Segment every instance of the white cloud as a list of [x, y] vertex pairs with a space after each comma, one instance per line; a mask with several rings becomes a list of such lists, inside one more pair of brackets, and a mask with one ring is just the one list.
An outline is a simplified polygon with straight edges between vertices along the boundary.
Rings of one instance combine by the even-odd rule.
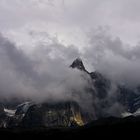
[[[64, 0], [27, 0], [29, 1], [21, 0], [0, 0], [0, 29], [4, 32], [11, 30], [15, 30], [17, 28], [22, 28], [27, 25], [31, 24], [30, 28], [38, 23], [43, 23], [49, 25], [49, 30], [54, 30], [59, 36], [61, 29], [61, 35], [65, 36], [66, 33], [69, 37], [76, 34], [78, 37], [78, 33], [74, 31], [78, 29], [82, 32], [84, 32], [91, 29], [91, 28], [95, 28], [100, 25], [105, 26], [110, 26], [112, 34], [116, 36], [121, 36], [122, 40], [135, 45], [137, 41], [139, 41], [140, 34], [139, 27], [140, 18], [139, 17], [139, 4], [140, 4], [138, 0], [109, 0], [102, 1], [102, 0]], [[71, 31], [71, 34], [67, 34]]]

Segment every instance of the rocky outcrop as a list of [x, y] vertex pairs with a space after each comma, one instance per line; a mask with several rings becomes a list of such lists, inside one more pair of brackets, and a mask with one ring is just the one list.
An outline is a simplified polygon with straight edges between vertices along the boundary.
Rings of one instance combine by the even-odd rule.
[[86, 71], [88, 70], [86, 70], [84, 65], [81, 59], [82, 58], [77, 58], [77, 60], [76, 58], [70, 66], [72, 68], [76, 68], [82, 71], [88, 72]]
[[4, 110], [4, 107], [1, 103], [0, 106], [0, 128], [2, 128], [6, 127], [7, 118], [6, 114]]
[[33, 105], [29, 108], [27, 112], [23, 118], [23, 119], [20, 125], [24, 127], [37, 127], [41, 126], [48, 127], [68, 127], [84, 125], [84, 119], [82, 115], [82, 113], [78, 104], [71, 102], [62, 102], [60, 103], [48, 103]]

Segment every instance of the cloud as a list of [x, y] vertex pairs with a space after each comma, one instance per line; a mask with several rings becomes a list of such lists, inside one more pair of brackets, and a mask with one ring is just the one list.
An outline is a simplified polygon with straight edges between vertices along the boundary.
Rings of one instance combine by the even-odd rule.
[[[140, 19], [138, 14], [139, 12], [139, 0], [123, 0], [125, 1], [117, 0], [119, 1], [111, 0], [102, 1], [100, 0], [76, 0], [78, 1], [73, 0], [69, 1], [69, 0], [28, 0], [29, 1], [21, 0], [13, 0], [9, 2], [8, 0], [0, 0], [0, 29], [4, 32], [8, 32], [8, 31], [24, 27], [25, 25], [32, 24], [33, 27], [37, 23], [44, 23], [47, 25], [50, 24], [50, 30], [55, 30], [55, 32], [59, 32], [59, 29], [61, 29], [61, 34], [65, 34], [65, 32], [70, 32], [70, 31], [74, 32], [77, 28], [83, 32], [87, 31], [94, 27], [100, 26], [110, 26], [112, 34], [116, 36], [120, 36], [124, 40], [132, 44], [139, 40], [139, 25]], [[39, 28], [40, 24], [38, 24]]]
[[[10, 39], [4, 38], [1, 34], [0, 39], [0, 91], [1, 99], [5, 98], [10, 99], [14, 97], [23, 98], [27, 98], [38, 101], [49, 100], [65, 100], [72, 99], [78, 101], [80, 105], [89, 108], [93, 102], [98, 105], [99, 105], [100, 100], [91, 100], [91, 93], [84, 92], [86, 88], [90, 88], [87, 82], [88, 76], [86, 80], [81, 79], [82, 72], [76, 70], [72, 70], [68, 67], [75, 58], [81, 56], [91, 71], [96, 70], [100, 72], [115, 83], [119, 84], [121, 83], [125, 84], [129, 87], [135, 87], [139, 85], [140, 81], [140, 68], [139, 64], [140, 60], [140, 44], [134, 42], [139, 41], [139, 25], [140, 19], [138, 15], [139, 11], [139, 1], [135, 0], [126, 0], [122, 1], [110, 0], [103, 1], [95, 0], [51, 0], [13, 0], [9, 2], [9, 0], [0, 0], [0, 31]], [[115, 99], [114, 92], [111, 92], [111, 99], [108, 95], [107, 98], [114, 110], [114, 115], [119, 107], [123, 110], [114, 98], [116, 104], [112, 105], [112, 95]], [[113, 109], [107, 106], [108, 112], [112, 112]], [[100, 28], [96, 30], [91, 30], [92, 28], [96, 29], [100, 24]], [[77, 93], [75, 94], [71, 92], [72, 88]], [[105, 25], [106, 29], [103, 28]]]
[[[97, 106], [98, 110], [101, 110], [103, 114], [106, 113], [118, 115], [125, 110], [125, 107], [118, 103], [116, 90], [117, 87], [112, 90], [108, 91], [108, 94], [104, 100], [97, 99], [96, 93], [92, 92], [87, 93], [87, 88], [95, 88], [89, 84], [90, 78], [82, 72], [77, 70], [70, 69], [69, 66], [76, 57], [82, 57], [85, 62], [88, 62], [87, 65], [91, 65], [92, 71], [96, 70], [102, 73], [106, 77], [111, 80], [115, 84], [124, 84], [129, 87], [135, 87], [139, 85], [140, 81], [139, 73], [140, 69], [139, 64], [140, 60], [139, 53], [139, 44], [136, 46], [131, 46], [123, 43], [121, 39], [117, 37], [112, 37], [107, 28], [102, 28], [100, 27], [95, 30], [91, 30], [87, 37], [88, 41], [87, 47], [82, 52], [74, 45], [65, 45], [59, 41], [59, 40], [56, 36], [54, 37], [50, 36], [47, 32], [28, 32], [29, 37], [27, 41], [31, 40], [35, 43], [32, 44], [32, 48], [29, 52], [28, 49], [24, 49], [24, 44], [19, 47], [12, 43], [6, 38], [1, 35], [0, 40], [0, 66], [0, 76], [1, 94], [2, 98], [10, 99], [14, 97], [22, 98], [31, 99], [38, 102], [47, 101], [56, 101], [71, 100], [76, 101], [86, 110], [95, 111], [93, 105]], [[106, 108], [102, 109], [102, 103], [106, 102], [110, 103]], [[31, 44], [29, 43], [26, 47], [27, 47]], [[119, 108], [122, 109], [118, 112]], [[85, 78], [83, 78], [83, 74]], [[94, 99], [92, 98], [94, 95]]]
[[[117, 92], [117, 84], [124, 84], [130, 88], [138, 86], [140, 82], [139, 72], [140, 70], [139, 64], [140, 60], [139, 53], [139, 44], [136, 46], [131, 46], [123, 43], [121, 39], [117, 37], [116, 38], [112, 37], [106, 28], [105, 29], [100, 27], [96, 30], [91, 31], [87, 36], [88, 40], [88, 44], [86, 49], [81, 52], [76, 46], [72, 45], [65, 45], [59, 41], [57, 37], [51, 37], [48, 33], [42, 32], [36, 34], [36, 32], [28, 32], [31, 38], [36, 41], [32, 44], [32, 48], [29, 53], [24, 47], [23, 43], [21, 48], [17, 46], [6, 38], [4, 38], [1, 34], [0, 39], [0, 80], [1, 99], [8, 99], [10, 100], [14, 97], [21, 99], [29, 99], [38, 102], [42, 102], [46, 101], [48, 102], [65, 101], [70, 100], [78, 102], [79, 104], [84, 110], [89, 111], [95, 115], [108, 115], [120, 116], [121, 113], [125, 111], [126, 108], [119, 103], [117, 99], [118, 94]], [[78, 70], [69, 68], [69, 66], [74, 59], [79, 56], [83, 58], [88, 64], [92, 65], [92, 70], [94, 69], [100, 72], [107, 78], [111, 80], [112, 84], [111, 88], [108, 92], [106, 98], [102, 99], [98, 98], [96, 91], [90, 78], [87, 74]], [[93, 87], [92, 92], [87, 90]], [[108, 105], [103, 108], [102, 105], [104, 104]], [[45, 40], [39, 39], [37, 38], [45, 38]]]
[[102, 73], [112, 80], [118, 83], [123, 83], [130, 87], [135, 87], [139, 85], [140, 83], [140, 79], [139, 75], [140, 67], [139, 65], [140, 61], [139, 52], [140, 47], [138, 43], [136, 46], [132, 46], [128, 44], [125, 44], [120, 38], [116, 37], [112, 37], [106, 29], [104, 30], [103, 28], [99, 28], [96, 30], [91, 31], [88, 36], [89, 38], [89, 46], [85, 51], [85, 58], [87, 58], [92, 64], [94, 68]]
[[71, 63], [79, 53], [77, 49], [72, 46], [66, 47], [56, 41], [52, 41], [52, 43], [48, 45], [40, 45], [35, 48], [32, 54], [28, 55], [22, 50], [17, 48], [15, 44], [11, 42], [6, 38], [4, 38], [1, 34], [0, 39], [0, 96], [1, 100], [8, 99], [6, 100], [11, 100], [14, 98], [26, 100], [31, 100], [37, 102], [46, 102], [69, 101], [76, 101], [83, 109], [88, 111], [93, 109], [92, 105], [93, 101], [92, 98], [92, 94], [85, 89], [91, 88], [89, 82], [91, 80], [89, 76], [83, 72], [76, 69], [69, 68]]

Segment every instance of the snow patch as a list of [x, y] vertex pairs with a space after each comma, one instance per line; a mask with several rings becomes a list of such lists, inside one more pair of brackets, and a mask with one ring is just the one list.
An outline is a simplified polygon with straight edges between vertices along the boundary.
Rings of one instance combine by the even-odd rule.
[[11, 117], [15, 115], [16, 110], [12, 110], [4, 108], [5, 113], [9, 116]]

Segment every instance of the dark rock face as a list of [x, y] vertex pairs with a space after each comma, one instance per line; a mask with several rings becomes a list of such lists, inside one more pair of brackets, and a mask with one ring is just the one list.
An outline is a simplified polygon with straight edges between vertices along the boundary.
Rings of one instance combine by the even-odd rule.
[[83, 71], [86, 71], [85, 67], [81, 59], [79, 58], [78, 58], [74, 61], [73, 61], [72, 65], [69, 67], [74, 68], [76, 68]]
[[1, 103], [0, 106], [0, 115], [1, 115], [5, 113], [4, 111], [4, 107]]
[[5, 112], [4, 111], [4, 107], [1, 103], [0, 106], [0, 127], [6, 127], [6, 123], [7, 117]]
[[19, 125], [22, 121], [22, 120], [26, 113], [28, 109], [32, 103], [30, 102], [26, 102], [24, 103], [23, 103], [17, 106], [16, 109], [15, 115], [8, 118], [7, 123], [7, 127], [10, 128], [18, 127]]
[[75, 126], [84, 125], [84, 120], [81, 111], [79, 107], [76, 103], [70, 102], [64, 102], [66, 103], [61, 102], [61, 103], [52, 104], [48, 104], [46, 103], [37, 105], [33, 105], [29, 108], [22, 121], [21, 126], [26, 127], [37, 127], [41, 126], [50, 127], [70, 127]]
[[17, 106], [17, 108], [14, 116], [10, 117], [8, 122], [7, 127], [11, 128], [14, 127], [18, 127], [21, 123], [30, 106], [34, 105], [33, 104], [32, 102], [27, 102], [23, 103]]
[[9, 128], [12, 128], [19, 127], [20, 122], [21, 123], [24, 116], [24, 114], [20, 114], [22, 115], [16, 115], [8, 118], [7, 122], [7, 126], [5, 127]]
[[129, 112], [133, 113], [138, 109], [140, 108], [140, 91], [139, 91], [136, 89], [130, 89], [124, 86], [118, 86], [118, 91], [119, 95], [118, 100], [121, 104], [125, 106]]
[[25, 103], [18, 105], [16, 110], [15, 115], [20, 115], [25, 114], [31, 105], [33, 105], [33, 103], [31, 102], [25, 102]]
[[98, 97], [101, 98], [101, 99], [106, 97], [109, 90], [111, 86], [111, 85], [110, 81], [103, 76], [103, 75], [96, 71], [91, 73], [90, 74], [91, 77], [94, 81], [94, 87], [95, 87], [98, 94]]

